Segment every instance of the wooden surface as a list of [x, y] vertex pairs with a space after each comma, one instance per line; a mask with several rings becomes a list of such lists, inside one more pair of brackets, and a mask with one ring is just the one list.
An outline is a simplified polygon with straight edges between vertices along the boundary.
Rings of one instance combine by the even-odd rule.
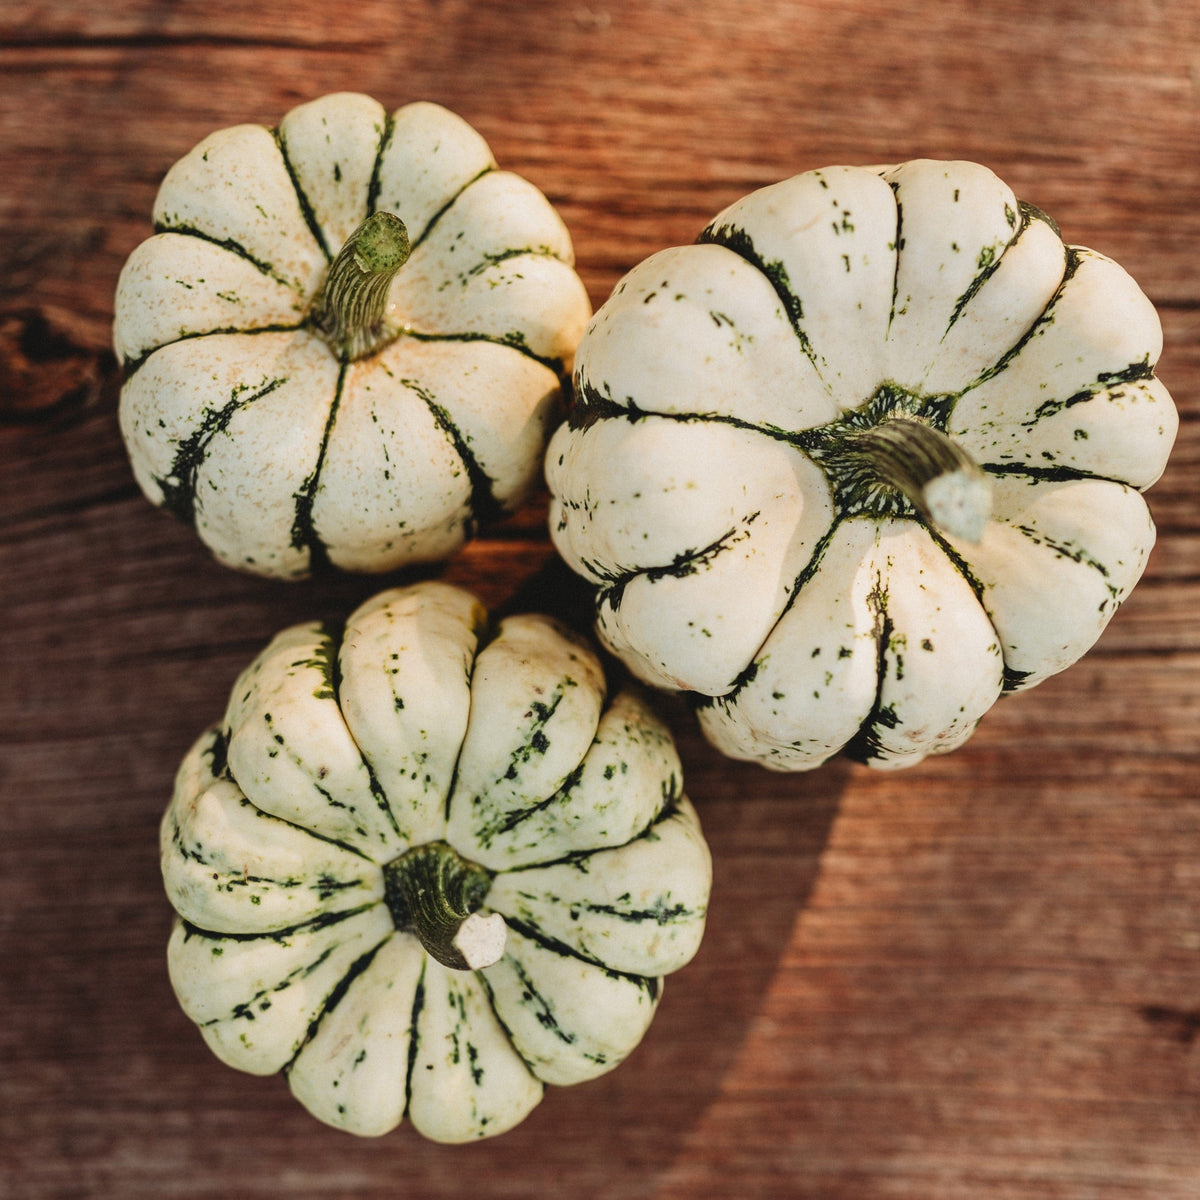
[[[0, 12], [0, 756], [0, 1196], [14, 1200], [322, 1197], [813, 1197], [822, 1200], [1195, 1200], [1200, 1194], [1200, 109], [1200, 9], [1194, 0], [1001, 0], [985, 5], [897, 0], [581, 0], [235, 3], [231, 0], [7, 0]], [[186, 529], [150, 508], [133, 486], [116, 428], [117, 373], [108, 346], [113, 286], [124, 257], [148, 232], [152, 196], [165, 169], [209, 130], [249, 119], [274, 124], [292, 104], [344, 87], [370, 92], [390, 107], [421, 97], [452, 106], [484, 132], [501, 162], [539, 183], [566, 217], [594, 304], [636, 261], [664, 245], [690, 241], [715, 211], [752, 188], [811, 167], [931, 156], [977, 158], [1058, 220], [1067, 238], [1118, 258], [1160, 307], [1167, 344], [1159, 369], [1183, 414], [1175, 457], [1149, 498], [1161, 535], [1144, 580], [1088, 658], [1038, 689], [1001, 702], [961, 752], [894, 776], [844, 764], [789, 778], [726, 763], [701, 742], [680, 705], [664, 702], [717, 863], [709, 934], [696, 961], [669, 982], [658, 1018], [632, 1059], [601, 1081], [554, 1091], [517, 1131], [478, 1146], [437, 1148], [407, 1130], [366, 1142], [321, 1127], [292, 1102], [281, 1079], [239, 1076], [213, 1059], [172, 999], [163, 962], [169, 915], [157, 872], [156, 827], [177, 762], [197, 731], [220, 711], [235, 673], [278, 627], [301, 618], [341, 614], [381, 584], [363, 579], [291, 587], [238, 576], [214, 564]], [[453, 562], [444, 577], [477, 587], [487, 602], [575, 610], [578, 597], [547, 549], [541, 500]]]

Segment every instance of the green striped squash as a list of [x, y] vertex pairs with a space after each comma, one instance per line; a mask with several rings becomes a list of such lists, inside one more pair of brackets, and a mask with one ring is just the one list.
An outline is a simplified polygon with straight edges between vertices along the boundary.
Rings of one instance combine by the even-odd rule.
[[299, 577], [321, 566], [372, 573], [453, 554], [480, 523], [514, 508], [541, 479], [542, 454], [590, 307], [564, 223], [542, 193], [519, 176], [499, 169], [482, 137], [460, 118], [433, 103], [414, 102], [390, 114], [370, 97], [339, 92], [292, 109], [275, 129], [247, 123], [210, 134], [167, 172], [154, 205], [155, 234], [133, 251], [118, 280], [113, 341], [126, 373], [120, 404], [121, 427], [136, 478], [148, 499], [190, 521], [220, 561], [269, 576]]
[[567, 563], [596, 585], [598, 635], [642, 680], [694, 694], [704, 732], [725, 753], [786, 771], [814, 767], [840, 752], [878, 767], [900, 767], [960, 746], [1001, 693], [1030, 686], [1071, 665], [1091, 647], [1143, 571], [1155, 533], [1142, 493], [1163, 471], [1177, 428], [1176, 408], [1154, 371], [1163, 338], [1154, 308], [1125, 271], [1100, 253], [1064, 243], [1056, 226], [982, 165], [924, 160], [877, 168], [841, 167], [812, 171], [754, 192], [719, 214], [694, 245], [663, 250], [632, 269], [592, 320], [576, 353], [575, 404], [547, 451], [552, 537]]
[[640, 1041], [662, 996], [662, 977], [692, 959], [704, 930], [712, 867], [669, 732], [632, 691], [609, 698], [595, 652], [545, 616], [519, 615], [492, 624], [471, 594], [435, 581], [383, 592], [358, 608], [340, 630], [307, 623], [280, 632], [236, 681], [223, 721], [203, 735], [184, 759], [161, 829], [161, 871], [177, 917], [168, 950], [170, 978], [182, 1007], [220, 1060], [251, 1074], [285, 1073], [292, 1092], [318, 1119], [361, 1136], [383, 1135], [405, 1119], [431, 1140], [460, 1142], [497, 1134], [520, 1122], [541, 1099], [545, 1084], [569, 1085], [616, 1067]]

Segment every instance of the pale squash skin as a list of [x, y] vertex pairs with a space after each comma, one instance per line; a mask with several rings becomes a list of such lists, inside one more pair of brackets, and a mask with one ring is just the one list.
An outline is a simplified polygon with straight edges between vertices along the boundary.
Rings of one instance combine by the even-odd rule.
[[[167, 172], [154, 205], [155, 234], [134, 250], [122, 272], [115, 297], [114, 345], [127, 374], [120, 405], [121, 426], [136, 478], [147, 498], [188, 520], [222, 563], [258, 574], [298, 579], [321, 566], [372, 573], [447, 558], [485, 521], [512, 510], [541, 482], [541, 459], [550, 429], [561, 416], [562, 387], [590, 309], [566, 226], [534, 185], [498, 168], [485, 140], [462, 119], [434, 104], [418, 101], [389, 114], [369, 96], [340, 92], [291, 109], [275, 130], [250, 123], [212, 133]], [[331, 261], [369, 212], [395, 213], [406, 227], [412, 253], [393, 278], [386, 300], [387, 344], [352, 361], [321, 333], [314, 318]]]
[[[1051, 221], [976, 163], [920, 161], [879, 168], [837, 167], [801, 175], [751, 194], [717, 216], [694, 246], [663, 250], [630, 271], [591, 322], [577, 351], [574, 408], [547, 450], [551, 534], [566, 563], [597, 586], [597, 634], [640, 678], [662, 688], [693, 692], [704, 733], [724, 753], [781, 770], [809, 770], [841, 751], [874, 767], [900, 767], [960, 746], [1002, 692], [1031, 686], [1072, 664], [1091, 647], [1142, 573], [1155, 536], [1142, 494], [1163, 471], [1179, 424], [1173, 401], [1153, 372], [1163, 341], [1155, 309], [1122, 267], [1092, 250], [1065, 245]], [[972, 513], [967, 537], [845, 454], [850, 435], [895, 425], [897, 416], [930, 429], [971, 468], [972, 499], [950, 495]]]
[[[550, 1084], [579, 1083], [615, 1068], [641, 1040], [662, 996], [662, 977], [691, 960], [704, 933], [712, 865], [669, 732], [633, 691], [607, 698], [600, 661], [585, 643], [545, 616], [510, 616], [491, 628], [479, 601], [459, 588], [430, 581], [381, 593], [354, 611], [342, 631], [301, 624], [278, 635], [237, 680], [223, 721], [199, 739], [183, 761], [160, 833], [165, 890], [178, 914], [167, 957], [178, 1001], [219, 1058], [240, 1070], [263, 1075], [283, 1071], [294, 1094], [319, 1120], [361, 1136], [380, 1136], [407, 1119], [426, 1138], [457, 1143], [502, 1133], [525, 1118]], [[447, 853], [466, 861], [479, 888], [468, 920], [488, 927], [478, 962], [447, 962], [443, 941], [431, 947], [391, 889], [415, 852]]]

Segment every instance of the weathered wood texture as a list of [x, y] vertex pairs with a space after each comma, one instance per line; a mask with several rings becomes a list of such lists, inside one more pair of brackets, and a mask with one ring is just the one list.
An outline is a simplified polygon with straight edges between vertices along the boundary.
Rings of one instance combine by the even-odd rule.
[[[1005, 0], [985, 5], [888, 0], [660, 0], [385, 3], [8, 0], [0, 12], [0, 658], [0, 1195], [18, 1200], [404, 1196], [811, 1197], [827, 1200], [1195, 1200], [1200, 1192], [1200, 285], [1200, 10], [1194, 0]], [[554, 1092], [516, 1132], [474, 1147], [436, 1148], [406, 1130], [366, 1143], [316, 1125], [276, 1080], [239, 1076], [214, 1061], [172, 999], [163, 964], [169, 916], [158, 878], [155, 829], [178, 757], [221, 706], [233, 676], [274, 630], [295, 619], [343, 613], [378, 581], [278, 585], [232, 575], [135, 491], [115, 427], [116, 371], [107, 347], [114, 281], [124, 257], [147, 232], [152, 195], [166, 167], [208, 130], [247, 119], [273, 123], [294, 103], [342, 87], [369, 91], [391, 107], [420, 96], [449, 104], [483, 130], [502, 162], [534, 179], [562, 209], [595, 304], [627, 268], [660, 246], [691, 240], [712, 213], [749, 189], [808, 167], [928, 156], [978, 158], [1058, 219], [1068, 237], [1118, 258], [1161, 307], [1167, 343], [1160, 368], [1184, 418], [1173, 462], [1150, 498], [1161, 536], [1145, 579], [1088, 659], [1040, 688], [1001, 703], [961, 752], [894, 776], [843, 764], [791, 778], [726, 763], [700, 741], [681, 705], [666, 703], [717, 863], [710, 933], [697, 960], [669, 983], [659, 1018], [632, 1059], [602, 1081]], [[578, 598], [545, 543], [540, 501], [445, 569], [496, 605], [523, 601], [573, 612]]]

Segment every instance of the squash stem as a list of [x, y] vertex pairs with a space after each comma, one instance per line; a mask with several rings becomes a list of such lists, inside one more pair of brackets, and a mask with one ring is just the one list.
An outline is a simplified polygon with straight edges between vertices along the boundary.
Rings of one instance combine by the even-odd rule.
[[476, 970], [493, 964], [503, 955], [507, 930], [502, 916], [494, 913], [484, 917], [478, 911], [491, 884], [491, 875], [486, 869], [461, 857], [452, 847], [442, 841], [414, 847], [384, 866], [385, 898], [398, 931], [413, 933], [430, 955], [445, 966], [461, 970]]
[[950, 437], [923, 421], [907, 417], [893, 417], [846, 435], [846, 453], [858, 458], [882, 482], [902, 492], [921, 514], [946, 534], [975, 544], [981, 540], [991, 513], [990, 481], [972, 457]]
[[395, 338], [397, 331], [389, 326], [386, 319], [387, 300], [392, 281], [411, 253], [411, 246], [404, 222], [394, 214], [382, 211], [369, 215], [348, 239], [331, 264], [323, 287], [312, 307], [312, 323], [343, 360], [353, 361], [373, 353]]

